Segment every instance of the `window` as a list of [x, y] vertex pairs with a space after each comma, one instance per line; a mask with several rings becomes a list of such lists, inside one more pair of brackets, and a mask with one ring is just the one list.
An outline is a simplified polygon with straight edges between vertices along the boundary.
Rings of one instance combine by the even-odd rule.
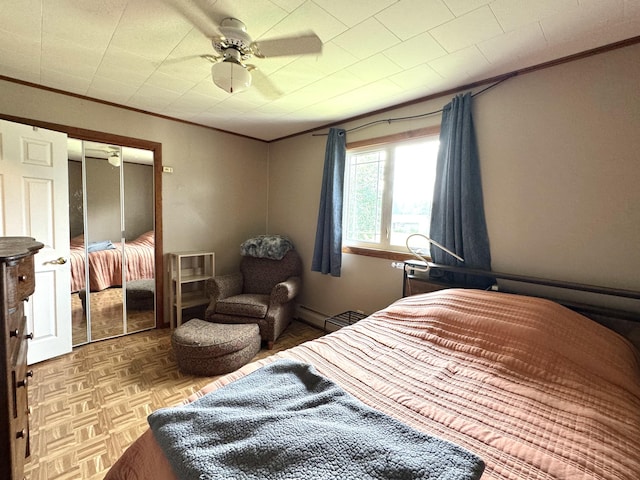
[[430, 221], [439, 141], [439, 131], [431, 129], [416, 137], [413, 131], [410, 139], [391, 137], [386, 142], [372, 141], [367, 145], [348, 146], [346, 162], [343, 225], [343, 243], [348, 246], [400, 252], [406, 252], [406, 238], [413, 233], [429, 234]]

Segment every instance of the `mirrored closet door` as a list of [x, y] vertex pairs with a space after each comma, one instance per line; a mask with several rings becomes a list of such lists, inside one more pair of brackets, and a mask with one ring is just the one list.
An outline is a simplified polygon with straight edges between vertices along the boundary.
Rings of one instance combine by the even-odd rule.
[[154, 193], [153, 152], [114, 145], [69, 139], [69, 175], [72, 317], [74, 346], [155, 327], [155, 282]]

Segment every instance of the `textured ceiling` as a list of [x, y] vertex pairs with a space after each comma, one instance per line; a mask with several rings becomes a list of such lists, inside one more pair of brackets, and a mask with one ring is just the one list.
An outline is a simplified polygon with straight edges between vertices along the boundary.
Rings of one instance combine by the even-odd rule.
[[[1, 0], [0, 5], [0, 75], [260, 139], [272, 140], [499, 75], [640, 35], [640, 0], [187, 0]], [[266, 95], [258, 88], [230, 95], [216, 87], [211, 80], [211, 63], [199, 56], [214, 53], [207, 35], [214, 35], [221, 19], [231, 16], [243, 21], [254, 41], [313, 30], [323, 41], [323, 54], [316, 56], [282, 57], [250, 60], [282, 95]]]

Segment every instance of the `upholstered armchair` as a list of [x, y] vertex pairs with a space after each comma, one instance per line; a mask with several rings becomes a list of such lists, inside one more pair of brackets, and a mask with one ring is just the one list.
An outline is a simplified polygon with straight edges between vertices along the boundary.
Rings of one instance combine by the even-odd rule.
[[[255, 257], [255, 249], [245, 248], [248, 241], [243, 244], [243, 255], [238, 273], [213, 277], [207, 281], [206, 287], [211, 300], [205, 314], [205, 320], [216, 323], [258, 323], [262, 340], [266, 341], [268, 348], [272, 349], [275, 341], [292, 320], [294, 312], [294, 298], [299, 294], [301, 287], [301, 261], [297, 252], [291, 246], [281, 259]], [[257, 239], [261, 240], [264, 236]]]

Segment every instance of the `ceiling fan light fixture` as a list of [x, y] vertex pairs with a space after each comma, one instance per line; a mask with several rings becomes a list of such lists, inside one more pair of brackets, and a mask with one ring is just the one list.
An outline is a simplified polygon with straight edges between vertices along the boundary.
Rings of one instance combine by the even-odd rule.
[[121, 159], [118, 152], [112, 152], [109, 156], [107, 160], [109, 164], [115, 167], [120, 167], [121, 163]]
[[249, 71], [242, 65], [231, 60], [226, 60], [214, 64], [211, 69], [213, 82], [219, 87], [229, 93], [235, 93], [247, 90], [251, 85], [252, 77]]

